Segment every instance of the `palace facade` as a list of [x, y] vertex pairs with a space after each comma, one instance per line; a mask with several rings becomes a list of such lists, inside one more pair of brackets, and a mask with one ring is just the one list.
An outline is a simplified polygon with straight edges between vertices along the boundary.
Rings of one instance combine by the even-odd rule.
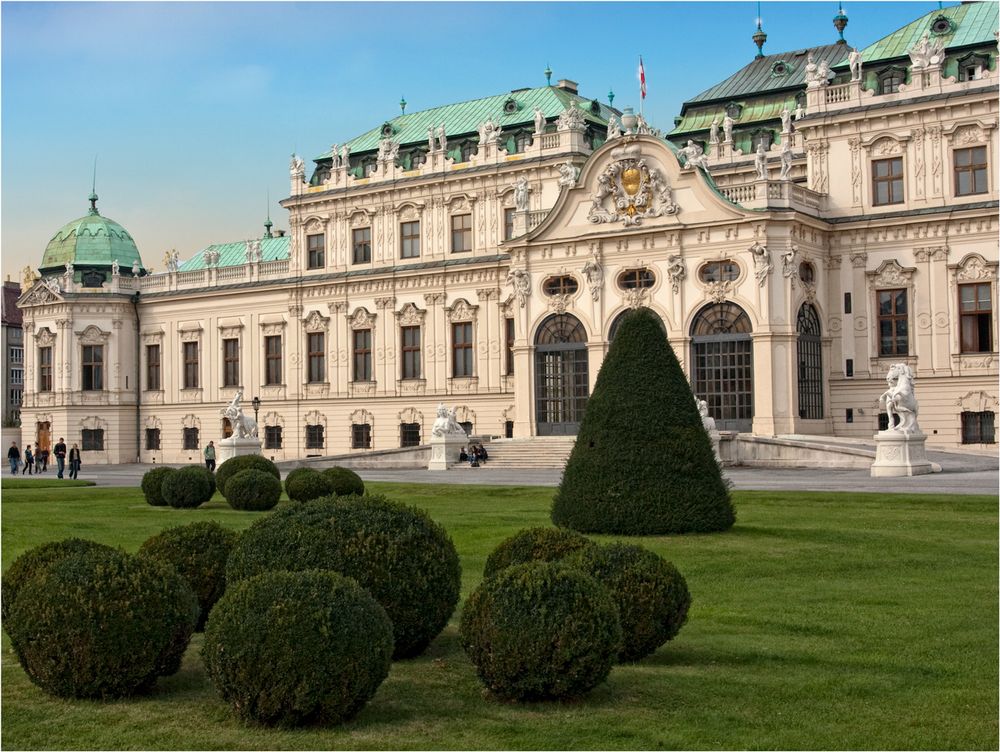
[[809, 434], [870, 438], [882, 421], [877, 401], [890, 363], [907, 362], [915, 372], [921, 426], [934, 446], [992, 443], [997, 405], [997, 5], [972, 3], [936, 10], [858, 52], [841, 42], [756, 58], [729, 78], [685, 103], [672, 131], [663, 135], [629, 110], [583, 96], [571, 80], [402, 115], [316, 157], [310, 172], [297, 156], [291, 162], [287, 233], [273, 232], [269, 220], [261, 238], [211, 246], [182, 263], [168, 254], [161, 273], [148, 274], [128, 232], [93, 208], [57, 233], [19, 300], [25, 331], [24, 441], [79, 440], [88, 462], [196, 462], [205, 444], [229, 431], [220, 409], [240, 390], [247, 410], [255, 396], [265, 454], [279, 460], [426, 444], [438, 402], [446, 402], [471, 434], [511, 438], [574, 433], [621, 315], [639, 305], [656, 312], [689, 378], [721, 429], [766, 435]]

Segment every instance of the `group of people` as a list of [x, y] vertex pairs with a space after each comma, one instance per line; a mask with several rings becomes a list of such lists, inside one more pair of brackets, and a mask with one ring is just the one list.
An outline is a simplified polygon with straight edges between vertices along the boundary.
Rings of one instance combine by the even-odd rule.
[[[33, 452], [31, 443], [26, 446], [23, 455], [19, 449], [16, 442], [12, 442], [8, 452], [8, 459], [12, 474], [17, 476], [19, 468], [21, 474], [39, 474], [47, 471], [50, 451], [37, 443]], [[69, 476], [72, 480], [77, 478], [81, 464], [81, 456], [78, 444], [74, 443], [72, 448], [67, 451], [67, 447], [62, 437], [52, 449], [51, 454], [55, 456], [57, 468], [57, 478], [63, 478], [68, 459], [69, 469]]]
[[464, 448], [460, 451], [459, 460], [469, 462], [471, 467], [479, 467], [481, 463], [485, 463], [488, 458], [488, 454], [484, 446], [479, 443], [471, 443], [468, 448]]

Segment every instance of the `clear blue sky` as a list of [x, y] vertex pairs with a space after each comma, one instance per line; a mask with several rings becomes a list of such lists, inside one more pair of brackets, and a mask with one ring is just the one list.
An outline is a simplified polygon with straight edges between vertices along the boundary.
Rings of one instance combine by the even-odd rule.
[[[288, 195], [288, 160], [293, 149], [308, 159], [398, 114], [401, 94], [412, 111], [543, 83], [546, 63], [558, 78], [578, 80], [582, 95], [604, 99], [613, 87], [616, 106], [638, 105], [637, 62], [642, 53], [648, 81], [647, 118], [657, 127], [668, 129], [683, 102], [751, 61], [757, 2], [575, 3], [2, 3], [2, 254], [4, 273], [16, 279], [23, 264], [37, 265], [47, 242], [61, 225], [86, 213], [94, 156], [98, 158], [97, 185], [101, 212], [124, 225], [134, 237], [146, 264], [160, 269], [164, 250], [175, 248], [186, 259], [208, 244], [260, 236], [269, 189], [275, 228], [287, 228], [287, 217], [276, 201]], [[836, 2], [762, 2], [767, 54], [833, 42]], [[845, 2], [848, 42], [863, 47], [938, 6], [937, 2]]]

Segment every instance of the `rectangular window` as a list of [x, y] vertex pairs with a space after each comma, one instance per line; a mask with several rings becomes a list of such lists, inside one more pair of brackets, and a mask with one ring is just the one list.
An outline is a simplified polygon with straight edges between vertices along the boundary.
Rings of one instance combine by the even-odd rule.
[[402, 371], [401, 379], [419, 379], [421, 372], [421, 334], [419, 326], [409, 326], [401, 328]]
[[514, 318], [505, 318], [506, 350], [506, 374], [513, 377], [514, 371], [514, 345], [515, 333]]
[[104, 349], [103, 345], [84, 345], [82, 349], [82, 390], [87, 391], [98, 391], [103, 390], [103, 359]]
[[358, 382], [367, 381], [371, 381], [371, 347], [372, 343], [371, 338], [372, 334], [370, 329], [361, 329], [353, 332], [353, 342], [354, 364], [353, 380]]
[[12, 369], [10, 372], [10, 383], [13, 385], [23, 385], [23, 369]]
[[420, 221], [411, 221], [409, 222], [403, 222], [400, 227], [401, 247], [401, 258], [416, 258], [420, 256]]
[[282, 344], [280, 335], [273, 335], [264, 337], [265, 347], [265, 385], [277, 385], [282, 383]]
[[183, 345], [183, 357], [184, 377], [183, 388], [199, 388], [199, 350], [197, 342], [185, 342]]
[[155, 428], [145, 430], [145, 446], [146, 450], [160, 450], [160, 429]]
[[879, 341], [879, 356], [908, 355], [908, 322], [907, 293], [906, 289], [877, 290]]
[[354, 449], [371, 449], [371, 426], [368, 424], [352, 424], [352, 442], [351, 447]]
[[235, 338], [223, 340], [223, 386], [227, 387], [240, 386], [239, 350], [239, 340]]
[[325, 334], [321, 332], [317, 333], [310, 333], [307, 335], [308, 357], [308, 379], [310, 383], [321, 383], [326, 381], [325, 362]]
[[371, 227], [354, 229], [352, 232], [353, 264], [367, 263], [371, 262]]
[[844, 293], [844, 308], [843, 312], [846, 314], [852, 313], [852, 294], [848, 292], [849, 293]]
[[420, 423], [400, 423], [400, 446], [404, 448], [409, 447], [419, 446], [420, 442], [421, 427]]
[[453, 364], [453, 377], [471, 377], [473, 372], [472, 322], [452, 324]]
[[10, 357], [12, 363], [21, 363], [23, 360], [23, 348], [18, 347], [10, 348]]
[[845, 376], [849, 377], [853, 377], [854, 373], [854, 359], [846, 359], [845, 372]]
[[308, 269], [324, 268], [325, 264], [325, 234], [313, 234], [307, 236], [308, 265]]
[[453, 253], [462, 252], [467, 252], [472, 250], [472, 215], [469, 214], [451, 216], [451, 249]]
[[961, 347], [961, 353], [992, 352], [992, 283], [977, 283], [973, 284], [959, 284]]
[[515, 208], [504, 208], [504, 240], [508, 240], [514, 238], [514, 222]]
[[995, 434], [995, 413], [991, 411], [979, 412], [961, 412], [962, 444], [991, 444], [996, 443]]
[[853, 408], [846, 408], [846, 423], [853, 423], [854, 419]]
[[873, 199], [873, 204], [877, 206], [902, 203], [904, 199], [903, 188], [903, 161], [901, 157], [872, 161]]
[[270, 449], [282, 449], [282, 426], [266, 426], [264, 431], [265, 439], [265, 448]]
[[509, 439], [514, 437], [514, 421], [505, 421], [505, 431], [504, 436]]
[[160, 345], [146, 345], [146, 359], [147, 369], [146, 373], [147, 381], [147, 390], [161, 390], [160, 351]]
[[199, 429], [195, 427], [183, 429], [183, 450], [197, 450], [199, 447]]
[[82, 429], [82, 451], [104, 451], [104, 429]]
[[52, 350], [51, 346], [46, 347], [40, 347], [38, 351], [39, 361], [39, 392], [49, 392], [53, 390]]
[[324, 425], [306, 425], [306, 449], [322, 449], [324, 445]]
[[986, 146], [953, 150], [955, 196], [961, 196], [987, 193], [987, 182]]

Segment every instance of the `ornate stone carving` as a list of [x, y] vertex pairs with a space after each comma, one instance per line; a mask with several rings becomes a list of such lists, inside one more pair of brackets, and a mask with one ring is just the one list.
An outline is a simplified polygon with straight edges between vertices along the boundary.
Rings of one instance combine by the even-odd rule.
[[87, 345], [102, 345], [106, 343], [110, 337], [112, 333], [103, 331], [98, 327], [94, 325], [89, 325], [82, 331], [74, 332], [79, 339], [80, 344]]
[[887, 412], [889, 417], [889, 431], [897, 431], [905, 434], [921, 432], [917, 423], [918, 404], [915, 398], [913, 386], [914, 375], [908, 364], [903, 363], [898, 363], [891, 365], [886, 378], [889, 388], [879, 397], [879, 407]]
[[286, 325], [286, 322], [282, 321], [281, 322], [261, 323], [261, 327], [262, 335], [267, 336], [272, 336], [281, 335]]
[[747, 249], [753, 256], [755, 271], [755, 277], [760, 287], [765, 285], [767, 277], [773, 269], [770, 252], [765, 245], [756, 241]]
[[872, 145], [871, 150], [872, 155], [876, 157], [880, 157], [897, 156], [903, 154], [903, 145], [898, 141], [888, 136], [879, 139]]
[[359, 307], [347, 318], [351, 329], [356, 330], [373, 328], [375, 323], [376, 315], [369, 313], [365, 307]]
[[867, 263], [868, 254], [865, 252], [853, 252], [849, 254], [849, 259], [853, 268], [864, 268]]
[[683, 258], [680, 254], [669, 255], [667, 261], [667, 274], [671, 284], [672, 291], [675, 295], [679, 293], [680, 286], [686, 277], [687, 273], [685, 262]]
[[55, 336], [47, 327], [43, 327], [34, 335], [38, 346], [51, 346], [55, 341]]
[[895, 259], [891, 259], [882, 263], [877, 270], [868, 273], [870, 280], [870, 285], [875, 289], [901, 287], [909, 286], [912, 281], [912, 275], [915, 269], [901, 267]]
[[699, 167], [708, 170], [707, 158], [701, 146], [693, 141], [688, 140], [686, 145], [678, 150], [678, 156], [684, 157], [683, 168], [688, 169]]
[[560, 314], [565, 313], [572, 300], [573, 295], [567, 294], [557, 294], [555, 295], [548, 296], [548, 308], [556, 313]]
[[709, 283], [705, 286], [706, 296], [716, 303], [720, 303], [726, 300], [731, 291], [731, 281], [717, 281]]
[[477, 128], [479, 135], [479, 141], [480, 145], [495, 145], [500, 143], [502, 131], [500, 124], [496, 122], [491, 117], [479, 124]]
[[604, 274], [602, 266], [596, 252], [584, 265], [580, 271], [586, 282], [593, 301], [598, 301], [602, 290]]
[[[657, 169], [648, 167], [641, 155], [639, 144], [631, 144], [613, 150], [611, 155], [614, 161], [598, 176], [598, 191], [592, 195], [588, 219], [594, 224], [623, 221], [625, 226], [639, 226], [643, 219], [676, 214], [680, 207], [674, 202], [668, 179]], [[605, 208], [604, 203], [609, 197], [612, 205], [610, 209]]]
[[474, 306], [470, 304], [464, 299], [459, 298], [452, 306], [445, 308], [446, 315], [449, 321], [454, 322], [476, 321], [478, 306]]
[[437, 292], [433, 293], [428, 293], [424, 294], [425, 305], [442, 304], [445, 300], [445, 294], [441, 292]]
[[956, 405], [962, 408], [963, 411], [981, 412], [990, 411], [996, 412], [1000, 402], [997, 397], [981, 390], [979, 391], [971, 391], [956, 400]]
[[398, 157], [399, 147], [399, 143], [395, 141], [390, 137], [380, 139], [377, 154], [377, 161], [383, 164], [394, 163]]
[[319, 312], [314, 310], [310, 312], [304, 321], [304, 331], [313, 333], [318, 332], [322, 332], [326, 330], [329, 321], [329, 317], [322, 316]]
[[557, 131], [583, 131], [585, 128], [585, 120], [582, 111], [571, 103], [559, 116], [556, 122], [557, 127]]
[[524, 269], [511, 269], [508, 273], [506, 279], [506, 285], [510, 286], [513, 294], [518, 302], [520, 308], [524, 308], [526, 304], [526, 298], [531, 294], [531, 285], [529, 272]]
[[624, 294], [625, 301], [630, 308], [637, 308], [646, 306], [648, 297], [648, 288], [634, 288], [625, 291]]
[[940, 39], [936, 38], [931, 41], [929, 32], [925, 31], [923, 35], [908, 52], [914, 70], [941, 65], [944, 60], [944, 44]]
[[959, 282], [980, 281], [993, 280], [996, 276], [996, 263], [991, 264], [985, 261], [981, 256], [973, 254], [965, 258], [956, 273], [956, 278]]
[[798, 249], [796, 245], [791, 245], [789, 249], [781, 254], [782, 266], [782, 277], [792, 280], [793, 288], [798, 276], [798, 268], [797, 259]]
[[560, 176], [557, 182], [561, 188], [571, 188], [575, 186], [579, 175], [579, 168], [568, 162], [559, 166], [559, 170]]
[[39, 305], [62, 302], [64, 299], [60, 293], [58, 282], [51, 278], [39, 282], [24, 296], [20, 302], [22, 306], [35, 305]]
[[396, 301], [395, 297], [390, 296], [388, 297], [379, 297], [375, 298], [375, 303], [377, 308], [381, 310], [392, 308], [394, 308]]
[[293, 179], [297, 179], [301, 180], [304, 179], [305, 171], [305, 164], [303, 159], [296, 154], [292, 153], [290, 161], [290, 177]]
[[436, 417], [431, 432], [433, 437], [441, 437], [452, 435], [466, 437], [465, 431], [459, 423], [457, 416], [457, 409], [453, 407], [450, 411], [443, 403], [439, 403], [436, 412]]
[[418, 309], [413, 303], [406, 303], [403, 307], [396, 315], [398, 321], [401, 326], [418, 326], [423, 324], [427, 311]]

